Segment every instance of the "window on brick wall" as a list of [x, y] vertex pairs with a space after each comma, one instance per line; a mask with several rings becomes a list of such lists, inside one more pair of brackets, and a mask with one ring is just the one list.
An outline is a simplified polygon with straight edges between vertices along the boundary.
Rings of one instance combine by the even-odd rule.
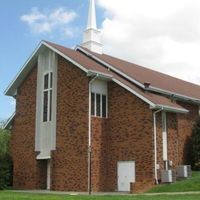
[[91, 114], [92, 116], [106, 118], [107, 116], [107, 96], [103, 94], [93, 93], [91, 93]]
[[52, 97], [53, 81], [53, 73], [51, 72], [44, 74], [44, 78], [43, 81], [44, 79], [43, 92], [43, 122], [47, 122], [52, 120]]

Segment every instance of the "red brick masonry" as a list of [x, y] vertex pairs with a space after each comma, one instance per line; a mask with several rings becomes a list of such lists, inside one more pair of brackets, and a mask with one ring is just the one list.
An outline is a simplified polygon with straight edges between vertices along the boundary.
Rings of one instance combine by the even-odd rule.
[[[117, 161], [135, 161], [136, 167], [136, 183], [132, 185], [132, 191], [142, 191], [154, 186], [154, 166], [153, 113], [147, 104], [115, 83], [108, 82], [108, 119], [92, 118], [92, 191], [117, 191]], [[51, 190], [78, 191], [87, 191], [88, 181], [88, 87], [89, 79], [84, 72], [68, 62], [64, 58], [58, 57], [57, 121], [57, 127], [56, 150], [52, 152], [51, 169]], [[36, 161], [37, 154], [34, 150], [35, 144], [35, 124], [36, 102], [37, 68], [36, 66], [18, 90], [15, 122], [12, 131], [12, 136], [11, 149], [14, 165], [14, 187], [21, 189], [42, 189], [46, 188], [46, 161]], [[179, 103], [184, 107], [190, 110], [190, 114], [185, 114], [167, 113], [168, 139], [168, 153], [169, 159], [173, 161], [173, 169], [179, 164], [187, 164], [189, 155], [191, 130], [194, 122], [198, 114], [198, 107], [185, 103]], [[158, 124], [157, 128], [158, 132], [158, 162], [163, 169], [162, 152], [162, 139], [161, 116], [158, 115]]]

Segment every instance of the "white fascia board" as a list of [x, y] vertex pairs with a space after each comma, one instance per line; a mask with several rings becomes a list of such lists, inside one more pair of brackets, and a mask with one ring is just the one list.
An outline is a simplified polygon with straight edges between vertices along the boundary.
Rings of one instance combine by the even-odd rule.
[[25, 70], [27, 66], [34, 57], [35, 56], [37, 52], [40, 48], [42, 46], [42, 42], [39, 43], [39, 44], [28, 59], [27, 60], [18, 73], [13, 80], [9, 85], [5, 91], [4, 90], [4, 94], [10, 96], [14, 96], [14, 92], [15, 93], [16, 93], [16, 89], [15, 91], [13, 91], [13, 94], [10, 94], [11, 91], [12, 93], [12, 90], [15, 85], [19, 80], [20, 76]]
[[186, 114], [189, 113], [189, 110], [183, 108], [179, 108], [165, 105], [159, 104], [155, 104], [143, 96], [139, 94], [138, 93], [127, 86], [119, 81], [115, 79], [112, 79], [113, 81], [121, 86], [125, 89], [127, 90], [145, 102], [149, 104], [151, 109], [161, 109], [161, 108], [166, 111], [174, 112], [178, 113], [182, 113]]
[[138, 93], [126, 85], [116, 79], [113, 78], [112, 80], [119, 85], [133, 94], [145, 102], [150, 105], [151, 108], [155, 108], [156, 106], [156, 104], [155, 104], [148, 99]]
[[166, 90], [155, 87], [150, 86], [150, 87], [145, 90], [156, 92], [167, 95], [172, 96], [170, 95], [175, 95], [173, 96], [180, 99], [189, 100], [190, 100], [196, 103], [200, 104], [200, 99], [194, 98], [184, 95], [173, 92]]
[[189, 110], [183, 108], [179, 108], [165, 105], [157, 104], [156, 103], [156, 107], [150, 109], [158, 109], [162, 108], [163, 110], [171, 112], [182, 113], [186, 114], [189, 113]]
[[[89, 71], [86, 68], [79, 64], [75, 61], [62, 53], [56, 49], [54, 48], [50, 45], [43, 41], [41, 41], [37, 47], [25, 63], [14, 79], [9, 85], [5, 91], [4, 94], [10, 96], [14, 96], [16, 93], [17, 87], [21, 84], [21, 80], [23, 80], [27, 74], [25, 72], [26, 72], [27, 69], [29, 72], [29, 68], [28, 70], [27, 67], [34, 58], [35, 57], [37, 56], [39, 50], [42, 46], [46, 46], [47, 47], [58, 54], [63, 57], [70, 62], [75, 65], [82, 70], [87, 73]], [[25, 73], [25, 75], [23, 77], [23, 73]]]
[[12, 115], [7, 121], [3, 127], [3, 129], [9, 129], [9, 127], [11, 124], [11, 123], [13, 120], [16, 114], [15, 111]]
[[124, 73], [107, 63], [98, 58], [94, 55], [90, 53], [84, 49], [79, 46], [78, 45], [75, 49], [75, 50], [79, 49], [80, 50], [87, 55], [91, 57], [104, 65], [111, 69], [117, 73], [121, 75], [130, 81], [137, 85], [143, 89], [156, 92], [163, 94], [170, 95], [168, 96], [174, 95], [179, 98], [182, 99], [195, 101], [193, 102], [200, 104], [200, 99], [196, 99], [191, 97], [176, 93], [170, 91], [155, 87], [150, 86], [149, 88], [145, 88], [145, 86], [143, 84], [127, 75], [127, 74]]
[[42, 40], [42, 44], [43, 44], [48, 47], [48, 48], [52, 50], [67, 60], [78, 67], [79, 68], [85, 72], [88, 73], [88, 70], [86, 68], [79, 64], [75, 61], [69, 57], [59, 51], [47, 43], [43, 41]]
[[98, 75], [98, 77], [100, 77], [104, 79], [111, 80], [112, 80], [113, 76], [105, 73], [100, 72], [93, 70], [89, 70], [87, 74], [87, 76], [93, 76]]
[[146, 98], [135, 91], [133, 90], [129, 87], [121, 82], [114, 78], [111, 77], [113, 76], [106, 74], [95, 71], [90, 70], [88, 73], [88, 77], [89, 76], [99, 75], [97, 76], [105, 79], [110, 80], [111, 80], [119, 85], [130, 92], [136, 96], [141, 99], [148, 104], [153, 108], [156, 106], [155, 104]]

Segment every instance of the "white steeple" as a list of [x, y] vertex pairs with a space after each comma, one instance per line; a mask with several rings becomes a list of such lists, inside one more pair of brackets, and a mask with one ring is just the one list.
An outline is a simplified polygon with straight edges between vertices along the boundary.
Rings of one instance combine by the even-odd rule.
[[89, 10], [88, 17], [87, 29], [94, 28], [92, 29], [97, 29], [96, 22], [96, 14], [95, 5], [95, 1], [94, 0], [90, 0]]
[[81, 46], [82, 46], [90, 50], [91, 51], [101, 54], [102, 54], [101, 34], [100, 30], [97, 29], [96, 22], [96, 17], [95, 4], [95, 0], [90, 0], [89, 11], [88, 16], [88, 20], [87, 27], [83, 34], [83, 42]]

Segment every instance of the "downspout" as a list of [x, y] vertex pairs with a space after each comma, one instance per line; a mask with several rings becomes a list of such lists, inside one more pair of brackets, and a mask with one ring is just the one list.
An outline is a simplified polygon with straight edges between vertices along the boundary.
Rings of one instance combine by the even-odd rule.
[[154, 164], [155, 166], [154, 165], [155, 171], [154, 171], [155, 173], [155, 183], [158, 184], [158, 180], [157, 169], [157, 134], [156, 119], [156, 114], [163, 110], [163, 108], [162, 108], [158, 110], [153, 113], [154, 127], [154, 156], [155, 160], [154, 158], [155, 162]]
[[92, 78], [89, 82], [89, 107], [88, 111], [89, 109], [88, 117], [89, 115], [88, 120], [88, 192], [90, 196], [91, 194], [91, 181], [92, 183], [91, 178], [91, 164], [92, 148], [92, 138], [91, 134], [92, 136], [91, 129], [92, 129], [91, 124], [91, 98], [92, 84], [96, 79], [99, 75], [97, 73], [96, 76]]

